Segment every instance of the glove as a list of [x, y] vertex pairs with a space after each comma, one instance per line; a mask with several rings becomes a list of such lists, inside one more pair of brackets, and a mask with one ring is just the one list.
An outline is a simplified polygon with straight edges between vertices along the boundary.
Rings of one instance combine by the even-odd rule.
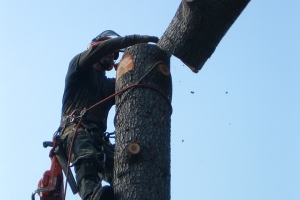
[[139, 35], [141, 41], [145, 42], [146, 43], [150, 42], [157, 43], [159, 40], [159, 38], [155, 36], [141, 35]]
[[157, 43], [159, 40], [159, 38], [155, 36], [141, 35], [128, 35], [130, 36], [126, 36], [128, 37], [132, 40], [136, 42], [134, 43], [146, 43], [150, 42]]

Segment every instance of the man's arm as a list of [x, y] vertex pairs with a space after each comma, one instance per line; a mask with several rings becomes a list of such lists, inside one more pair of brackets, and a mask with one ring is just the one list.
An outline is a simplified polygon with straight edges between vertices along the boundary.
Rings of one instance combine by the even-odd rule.
[[90, 67], [98, 61], [103, 57], [116, 50], [122, 49], [140, 43], [145, 43], [152, 42], [157, 43], [159, 39], [158, 38], [154, 36], [140, 35], [128, 35], [128, 36], [109, 39], [102, 42], [98, 44], [83, 52], [82, 53], [79, 59], [78, 65], [78, 69], [80, 70], [84, 70]]

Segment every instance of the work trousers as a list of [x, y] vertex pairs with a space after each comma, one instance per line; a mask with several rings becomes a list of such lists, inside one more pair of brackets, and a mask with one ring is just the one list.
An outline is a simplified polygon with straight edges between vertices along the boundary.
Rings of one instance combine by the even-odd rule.
[[[77, 131], [73, 144], [71, 157], [70, 161], [74, 164], [75, 168], [75, 173], [77, 173], [76, 168], [80, 168], [81, 164], [85, 162], [89, 162], [93, 164], [96, 168], [98, 173], [98, 177], [83, 177], [81, 181], [78, 183], [81, 198], [84, 199], [93, 193], [94, 188], [95, 188], [100, 184], [101, 187], [101, 180], [103, 180], [110, 184], [112, 184], [113, 177], [114, 147], [104, 135], [96, 125], [92, 124], [85, 125], [80, 125]], [[61, 136], [66, 154], [68, 156], [77, 125], [76, 123], [68, 123], [65, 127], [61, 134]]]

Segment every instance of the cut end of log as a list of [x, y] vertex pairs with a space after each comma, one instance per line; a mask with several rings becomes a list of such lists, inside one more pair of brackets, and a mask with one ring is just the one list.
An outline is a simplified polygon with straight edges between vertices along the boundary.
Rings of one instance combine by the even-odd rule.
[[133, 143], [129, 144], [129, 145], [127, 149], [129, 153], [130, 151], [130, 153], [135, 155], [139, 153], [140, 151], [140, 145], [136, 143]]
[[181, 60], [184, 64], [190, 68], [194, 73], [198, 73], [199, 71], [200, 70], [188, 64], [182, 60]]
[[116, 81], [124, 74], [130, 70], [133, 69], [134, 65], [132, 56], [129, 54], [125, 54], [127, 55], [124, 55], [118, 66], [116, 78]]
[[159, 69], [164, 75], [169, 76], [170, 75], [170, 71], [168, 67], [164, 64], [159, 64], [158, 69], [159, 67]]

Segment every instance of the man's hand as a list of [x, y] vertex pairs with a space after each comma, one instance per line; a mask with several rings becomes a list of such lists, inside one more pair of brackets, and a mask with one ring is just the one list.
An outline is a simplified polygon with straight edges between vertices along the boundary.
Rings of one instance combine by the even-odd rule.
[[146, 43], [150, 42], [157, 43], [159, 40], [159, 38], [155, 36], [141, 35], [139, 35], [141, 41], [145, 42]]

